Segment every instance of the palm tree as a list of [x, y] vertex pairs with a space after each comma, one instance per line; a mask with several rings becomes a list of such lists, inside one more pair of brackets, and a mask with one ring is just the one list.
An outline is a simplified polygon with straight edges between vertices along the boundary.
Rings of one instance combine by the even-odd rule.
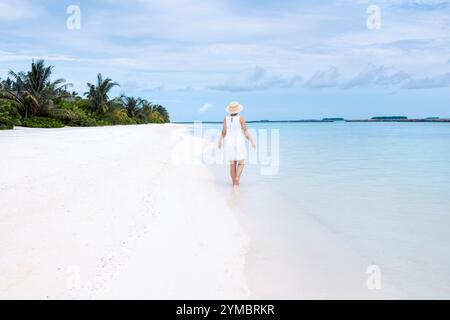
[[90, 91], [84, 93], [91, 102], [95, 111], [100, 114], [105, 114], [108, 110], [111, 102], [109, 98], [108, 94], [112, 88], [119, 85], [118, 83], [114, 82], [109, 78], [104, 79], [100, 73], [97, 76], [97, 84], [86, 83]]
[[142, 123], [147, 123], [148, 121], [148, 116], [152, 111], [153, 113], [153, 107], [152, 103], [144, 99], [140, 99], [142, 100], [141, 107], [138, 111], [136, 115], [136, 118]]
[[8, 101], [17, 108], [22, 117], [26, 118], [30, 115], [34, 114], [39, 107], [39, 103], [35, 97], [33, 97], [30, 90], [28, 90], [26, 83], [26, 76], [23, 72], [16, 74], [12, 71], [8, 72], [12, 75], [15, 80], [11, 80], [11, 84], [7, 86], [2, 84], [3, 89], [1, 93], [1, 98]]
[[129, 117], [131, 118], [135, 118], [144, 105], [146, 101], [140, 98], [131, 97], [127, 97], [123, 95], [120, 98], [120, 102], [122, 105], [127, 111]]
[[8, 78], [0, 82], [0, 90], [2, 91], [10, 89], [11, 90], [13, 86], [13, 82], [8, 76]]
[[51, 106], [54, 100], [62, 95], [71, 84], [66, 83], [66, 80], [62, 79], [51, 81], [53, 66], [46, 67], [44, 60], [32, 61], [31, 70], [28, 72], [22, 72], [16, 73], [10, 69], [9, 74], [13, 79], [8, 79], [2, 83], [1, 98], [9, 101], [16, 106], [23, 117], [27, 118], [28, 116], [45, 114]]
[[155, 111], [157, 111], [163, 118], [165, 123], [166, 122], [170, 122], [170, 117], [168, 111], [163, 106], [159, 105], [155, 105], [154, 107]]
[[169, 114], [164, 107], [160, 105], [156, 105], [146, 100], [142, 100], [142, 106], [139, 110], [136, 116], [141, 122], [146, 123], [150, 122], [151, 123], [155, 122], [158, 123], [165, 123], [170, 122]]

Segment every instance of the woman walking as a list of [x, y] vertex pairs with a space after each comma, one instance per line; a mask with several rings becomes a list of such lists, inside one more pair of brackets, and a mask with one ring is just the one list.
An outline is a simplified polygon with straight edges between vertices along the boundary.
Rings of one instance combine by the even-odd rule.
[[244, 167], [244, 161], [247, 157], [247, 153], [245, 143], [245, 138], [250, 141], [253, 148], [256, 148], [255, 144], [248, 131], [246, 123], [243, 117], [238, 114], [243, 111], [243, 106], [237, 102], [232, 102], [226, 107], [226, 111], [230, 114], [224, 120], [223, 129], [218, 141], [219, 150], [222, 146], [222, 140], [225, 140], [225, 158], [230, 164], [230, 174], [233, 186], [240, 186], [240, 180]]

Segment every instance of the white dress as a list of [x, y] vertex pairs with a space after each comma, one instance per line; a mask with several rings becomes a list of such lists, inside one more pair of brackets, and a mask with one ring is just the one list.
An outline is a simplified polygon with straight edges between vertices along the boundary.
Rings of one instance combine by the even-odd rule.
[[225, 157], [227, 161], [234, 161], [245, 160], [247, 157], [247, 152], [245, 143], [245, 139], [240, 122], [240, 116], [238, 115], [233, 117], [231, 116], [226, 116], [226, 124], [227, 132], [225, 138]]

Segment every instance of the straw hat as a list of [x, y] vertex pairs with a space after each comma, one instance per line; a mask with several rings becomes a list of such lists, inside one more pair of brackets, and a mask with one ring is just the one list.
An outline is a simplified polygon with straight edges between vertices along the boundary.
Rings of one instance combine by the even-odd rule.
[[239, 113], [243, 111], [244, 107], [238, 102], [234, 101], [230, 103], [229, 104], [226, 108], [226, 111], [231, 114]]

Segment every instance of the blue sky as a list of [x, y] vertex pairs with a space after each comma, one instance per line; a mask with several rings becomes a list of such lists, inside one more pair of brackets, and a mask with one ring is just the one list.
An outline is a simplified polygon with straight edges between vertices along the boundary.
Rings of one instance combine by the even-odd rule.
[[[140, 96], [167, 107], [175, 121], [208, 120], [222, 120], [225, 106], [231, 100], [242, 101], [247, 119], [303, 119], [342, 116], [348, 118], [364, 118], [380, 115], [406, 115], [410, 117], [440, 116], [450, 118], [450, 0], [377, 0], [296, 1], [280, 0], [243, 1], [141, 0], [55, 1], [0, 0], [0, 77], [5, 78], [9, 69], [17, 71], [28, 69], [32, 59], [44, 59], [55, 68], [55, 76], [64, 78], [74, 84], [73, 90], [82, 93], [86, 91], [86, 82], [94, 81], [98, 71], [122, 84], [113, 93]], [[66, 27], [67, 7], [73, 4], [81, 8], [81, 29], [71, 31]], [[368, 5], [378, 5], [381, 15], [381, 29], [369, 29], [366, 24]]]

